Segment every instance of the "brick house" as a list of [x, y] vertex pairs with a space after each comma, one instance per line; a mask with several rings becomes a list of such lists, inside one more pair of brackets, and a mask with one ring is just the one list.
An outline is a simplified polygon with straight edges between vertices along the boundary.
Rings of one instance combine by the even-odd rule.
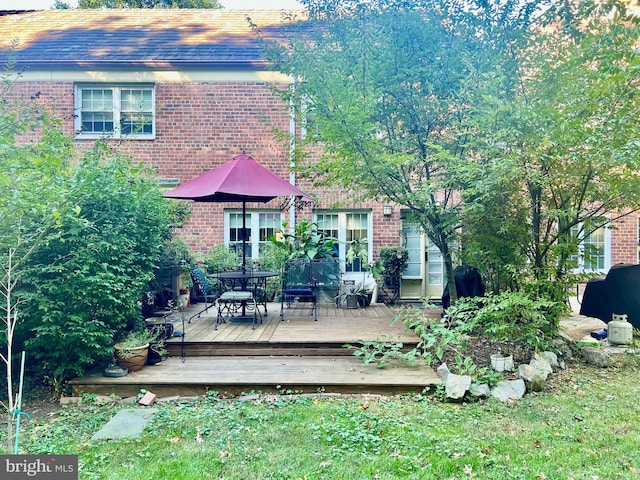
[[[280, 211], [277, 201], [248, 205], [251, 255], [257, 258], [261, 242], [286, 220], [291, 224], [304, 218], [317, 222], [320, 228], [344, 242], [366, 237], [371, 261], [380, 246], [404, 243], [410, 251], [410, 264], [403, 281], [403, 298], [440, 297], [445, 275], [440, 254], [413, 225], [404, 223], [401, 209], [392, 204], [351, 202], [349, 191], [319, 191], [296, 178], [289, 170], [291, 144], [274, 134], [274, 130], [300, 136], [304, 130], [289, 114], [288, 106], [271, 89], [272, 84], [286, 86], [290, 79], [270, 70], [260, 56], [260, 45], [247, 17], [262, 31], [273, 36], [303, 12], [211, 10], [130, 10], [65, 10], [0, 12], [0, 58], [5, 64], [15, 38], [16, 71], [21, 72], [13, 87], [13, 94], [31, 97], [35, 95], [58, 111], [64, 133], [74, 137], [78, 148], [84, 148], [108, 134], [109, 142], [139, 160], [156, 166], [160, 182], [172, 188], [244, 152], [309, 194], [317, 196], [317, 202], [299, 211]], [[236, 245], [241, 221], [241, 204], [193, 203], [191, 220], [180, 234], [194, 250], [204, 251], [217, 244]], [[638, 228], [636, 215], [612, 229], [595, 234], [591, 242], [601, 250], [598, 268], [606, 271], [612, 263], [637, 263]], [[359, 266], [346, 265], [347, 275], [354, 275]], [[335, 201], [342, 201], [349, 207], [331, 208]], [[340, 256], [344, 260], [345, 248], [340, 247]]]

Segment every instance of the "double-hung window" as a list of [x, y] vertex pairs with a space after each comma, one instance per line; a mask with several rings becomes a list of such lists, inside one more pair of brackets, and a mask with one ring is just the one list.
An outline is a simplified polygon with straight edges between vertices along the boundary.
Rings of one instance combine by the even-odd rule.
[[571, 256], [577, 271], [594, 273], [595, 272], [606, 272], [610, 267], [611, 260], [610, 255], [610, 230], [604, 227], [600, 227], [590, 232], [587, 225], [580, 224], [571, 228], [571, 235], [575, 238], [579, 238], [583, 236], [578, 246], [578, 254]]
[[153, 139], [155, 135], [155, 91], [152, 85], [119, 86], [107, 85], [77, 85], [75, 99], [75, 129], [79, 137], [94, 138], [108, 137], [113, 138]]
[[366, 266], [358, 257], [352, 262], [348, 262], [346, 256], [346, 252], [354, 242], [360, 242], [360, 246], [364, 247], [368, 252], [368, 257], [367, 262], [371, 261], [372, 251], [372, 246], [370, 242], [370, 235], [371, 229], [370, 220], [370, 216], [368, 212], [316, 212], [315, 219], [318, 232], [323, 234], [325, 238], [338, 240], [338, 244], [335, 250], [335, 255], [344, 263], [346, 272], [360, 272], [365, 271]]

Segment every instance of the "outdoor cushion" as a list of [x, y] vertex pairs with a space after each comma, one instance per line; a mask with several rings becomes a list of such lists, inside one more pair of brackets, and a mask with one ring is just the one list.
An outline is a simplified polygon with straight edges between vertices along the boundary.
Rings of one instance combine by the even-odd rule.
[[312, 296], [314, 292], [310, 289], [288, 289], [284, 292], [288, 295]]

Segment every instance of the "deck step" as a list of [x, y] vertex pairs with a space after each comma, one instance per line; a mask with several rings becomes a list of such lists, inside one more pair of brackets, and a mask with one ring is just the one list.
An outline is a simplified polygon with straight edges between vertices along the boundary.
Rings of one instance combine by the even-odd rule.
[[411, 366], [397, 362], [389, 362], [382, 370], [374, 365], [364, 365], [359, 358], [348, 356], [203, 356], [199, 357], [170, 357], [157, 366], [150, 366], [122, 377], [114, 378], [96, 374], [74, 379], [71, 383], [75, 395], [82, 392], [109, 395], [113, 394], [123, 397], [137, 395], [142, 388], [159, 396], [190, 395], [200, 395], [210, 391], [233, 394], [253, 392], [276, 393], [288, 392], [307, 393], [325, 392], [332, 393], [363, 393], [398, 394], [421, 391], [425, 388], [437, 384], [440, 380], [432, 369], [425, 366]]

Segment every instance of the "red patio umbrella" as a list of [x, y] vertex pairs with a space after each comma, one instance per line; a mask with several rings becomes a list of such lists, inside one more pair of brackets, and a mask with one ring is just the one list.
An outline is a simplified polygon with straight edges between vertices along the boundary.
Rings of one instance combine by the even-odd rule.
[[229, 161], [179, 186], [163, 195], [168, 198], [185, 199], [192, 200], [196, 202], [242, 202], [242, 217], [243, 221], [242, 232], [242, 265], [244, 270], [246, 263], [245, 253], [246, 239], [246, 226], [245, 222], [246, 202], [258, 202], [265, 203], [279, 196], [294, 197], [302, 201], [308, 202], [312, 201], [311, 197], [272, 172], [244, 153]]

